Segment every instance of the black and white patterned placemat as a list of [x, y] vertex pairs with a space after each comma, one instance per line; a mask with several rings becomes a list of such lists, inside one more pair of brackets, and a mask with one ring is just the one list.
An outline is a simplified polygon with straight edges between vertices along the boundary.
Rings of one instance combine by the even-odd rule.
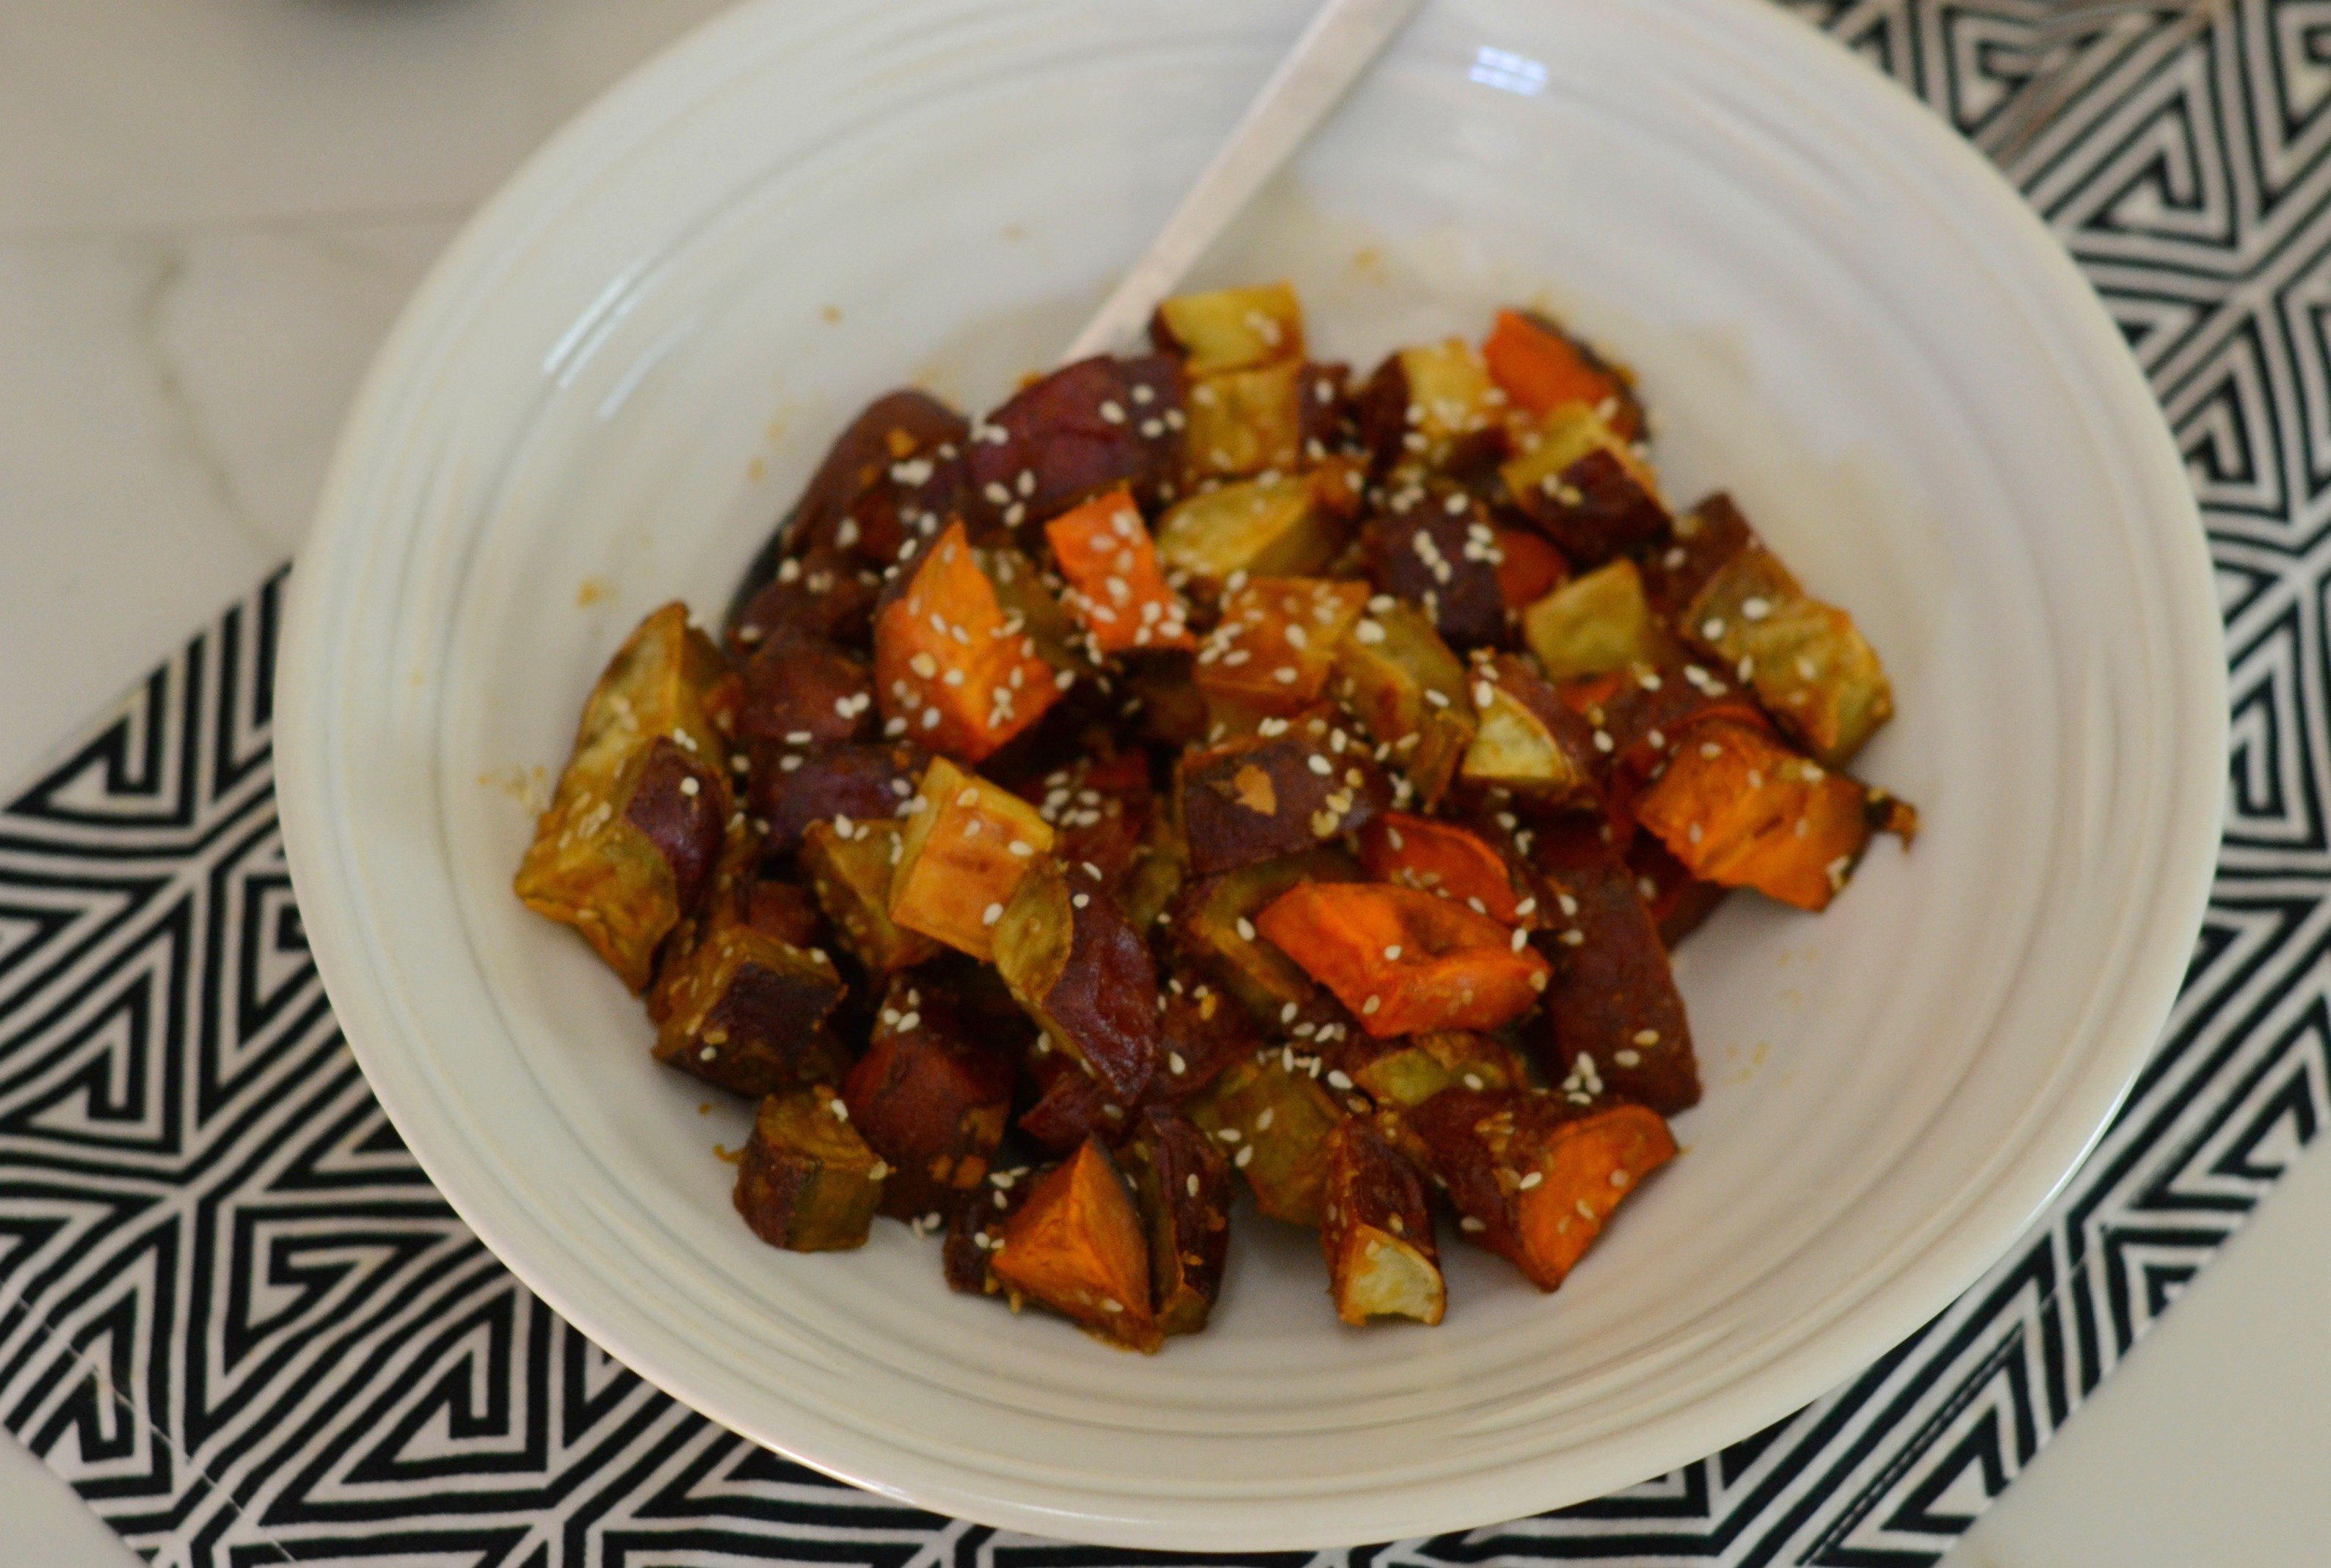
[[[155, 1563], [198, 1568], [281, 1562], [531, 1568], [725, 1568], [761, 1562], [1099, 1568], [1139, 1555], [1018, 1538], [915, 1512], [823, 1480], [730, 1436], [641, 1383], [535, 1301], [461, 1225], [400, 1146], [343, 1045], [305, 950], [276, 832], [268, 744], [280, 576], [192, 642], [0, 814], [0, 1420]], [[1463, 1535], [1319, 1555], [1320, 1567], [1572, 1560], [1651, 1564], [1918, 1564], [1939, 1555], [2115, 1365], [2330, 1115], [2324, 615], [2331, 461], [2331, 6], [2321, 0], [2236, 0], [2195, 37], [2163, 10], [2080, 43], [2050, 84], [2051, 128], [2014, 158], [2016, 174], [2096, 281], [2167, 408], [2209, 519], [2232, 661], [2231, 790], [2223, 863], [2182, 995], [2161, 1045], [2106, 1141], [2042, 1222], [1974, 1290], [1847, 1387], [1724, 1453], [1594, 1504]], [[1977, 7], [1909, 0], [1815, 0], [1799, 5], [1971, 134], [1997, 138], [2030, 86], [2042, 0]]]

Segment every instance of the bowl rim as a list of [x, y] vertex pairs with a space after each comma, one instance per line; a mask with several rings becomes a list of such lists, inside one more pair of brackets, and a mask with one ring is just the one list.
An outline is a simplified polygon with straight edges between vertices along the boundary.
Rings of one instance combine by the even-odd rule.
[[1522, 1473], [1445, 1480], [1351, 1507], [1341, 1522], [1308, 1516], [1280, 1526], [1250, 1500], [1219, 1506], [1218, 1515], [1115, 1519], [966, 1483], [943, 1462], [891, 1449], [864, 1434], [835, 1446], [773, 1431], [633, 1332], [636, 1326], [568, 1287], [530, 1216], [500, 1206], [499, 1184], [434, 1126], [423, 1096], [395, 1070], [400, 1019], [355, 917], [352, 879], [338, 876], [331, 719], [332, 556], [359, 536], [368, 483], [397, 442], [400, 387], [421, 369], [444, 321], [504, 263], [509, 239], [557, 212], [602, 157], [729, 73], [792, 0], [752, 0], [707, 22], [630, 73], [567, 123], [480, 206], [426, 276], [373, 360], [342, 430], [311, 530], [290, 578], [274, 699], [276, 785], [283, 840], [310, 947], [344, 1034], [390, 1120], [454, 1212], [520, 1281], [577, 1329], [680, 1402], [821, 1472], [903, 1502], [994, 1525], [1119, 1546], [1221, 1551], [1327, 1547], [1471, 1528], [1613, 1489], [1690, 1462], [1832, 1390], [1906, 1338], [1983, 1275], [2069, 1183], [2117, 1111], [2174, 1003], [2215, 873], [2223, 800], [2227, 675], [2206, 535], [2164, 418], [2126, 343], [2068, 252], [1995, 169], [1927, 107], [1827, 34], [1762, 0], [1661, 0], [1737, 37], [1870, 120], [1873, 136], [1997, 215], [1990, 241], [2016, 252], [2022, 281], [2046, 290], [2067, 337], [2077, 337], [2111, 427], [2130, 440], [2130, 473], [2144, 483], [2147, 516], [2178, 515], [2190, 527], [2146, 538], [2157, 552], [2172, 655], [2216, 649], [2209, 660], [2172, 660], [2161, 681], [2160, 716], [2188, 743], [2164, 788], [2173, 803], [2150, 911], [2122, 950], [2128, 978], [2088, 1064], [2003, 1177], [1903, 1267], [1838, 1314], [1829, 1333], [1757, 1364], [1703, 1396], [1628, 1429], [1569, 1467], [1570, 1496], [1551, 1500]]

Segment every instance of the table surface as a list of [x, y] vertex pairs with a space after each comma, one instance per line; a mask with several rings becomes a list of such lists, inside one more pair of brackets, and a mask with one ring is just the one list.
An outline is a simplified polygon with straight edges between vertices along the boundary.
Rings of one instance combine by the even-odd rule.
[[[400, 303], [466, 214], [543, 136], [633, 63], [719, 6], [710, 0], [9, 0], [0, 14], [0, 781], [13, 780], [300, 541], [345, 404]], [[2314, 1332], [2331, 1318], [2331, 1158], [2305, 1158], [2260, 1213], [1948, 1560], [1954, 1568], [2320, 1563], [2331, 1532], [2331, 1497], [2314, 1460], [2331, 1445], [2331, 1364]], [[0, 1440], [0, 1506], [16, 1560], [73, 1568], [137, 1562], [33, 1458]]]

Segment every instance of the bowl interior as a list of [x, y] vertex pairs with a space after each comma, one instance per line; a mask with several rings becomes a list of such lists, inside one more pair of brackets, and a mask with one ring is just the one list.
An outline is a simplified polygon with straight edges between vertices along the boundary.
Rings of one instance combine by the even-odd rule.
[[1303, 5], [1019, 5], [922, 0], [860, 15], [748, 6], [652, 68], [551, 148], [478, 223], [417, 302], [360, 408], [299, 585], [283, 803], [312, 933], [350, 1035], [409, 1142], [474, 1226], [550, 1301], [656, 1382], [748, 1435], [928, 1505], [1047, 1533], [1149, 1544], [1316, 1544], [1450, 1528], [1575, 1500], [1705, 1452], [1775, 1419], [1914, 1326], [1983, 1267], [2079, 1155], [2159, 1019], [2191, 933], [2212, 825], [2214, 645], [2192, 512], [2135, 373], [2060, 255], [1906, 104], [1786, 22], [1731, 0], [1436, 4], [1205, 266], [1204, 280], [1291, 277], [1306, 299], [1316, 354], [1366, 366], [1394, 343], [1481, 330], [1494, 304], [1534, 300], [1565, 314], [1638, 370], [1673, 496], [1727, 487], [1816, 593], [1850, 607], [1889, 665], [1900, 716], [1855, 767], [1920, 804], [1927, 828], [1911, 854], [1883, 844], [1825, 918], [1736, 898], [1679, 960], [1708, 1091], [1676, 1127], [1683, 1145], [1556, 1297], [1446, 1237], [1452, 1307], [1440, 1330], [1338, 1326], [1310, 1235], [1247, 1217], [1213, 1328], [1145, 1360], [944, 1288], [935, 1244], [885, 1223], [862, 1252], [800, 1258], [759, 1245], [728, 1203], [748, 1109], [652, 1063], [639, 1006], [574, 938], [520, 909], [508, 883], [596, 671], [642, 613], [679, 596], [709, 618], [841, 422], [873, 394], [911, 380], [977, 409], [1044, 363], [1171, 202], [1300, 20]]

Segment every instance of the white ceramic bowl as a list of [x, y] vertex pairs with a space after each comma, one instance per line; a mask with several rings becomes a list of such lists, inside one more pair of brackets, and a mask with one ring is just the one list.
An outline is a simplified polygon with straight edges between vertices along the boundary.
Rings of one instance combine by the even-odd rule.
[[1481, 328], [1494, 301], [1543, 298], [1637, 364], [1677, 492], [1726, 483], [1816, 590], [1851, 607], [1894, 671], [1901, 716], [1859, 765], [1926, 810], [1915, 854], [1883, 847], [1824, 919], [1736, 898], [1679, 965], [1708, 1079], [1705, 1105], [1677, 1123], [1686, 1146], [1556, 1297], [1452, 1244], [1446, 1325], [1349, 1331], [1331, 1318], [1311, 1238], [1258, 1221], [1243, 1231], [1214, 1327], [1146, 1360], [942, 1287], [935, 1244], [886, 1223], [861, 1253], [801, 1258], [762, 1247], [736, 1219], [715, 1143], [739, 1144], [747, 1113], [652, 1063], [639, 1008], [576, 939], [520, 909], [508, 882], [592, 679], [635, 617], [676, 594], [709, 614], [841, 421], [871, 394], [917, 377], [976, 407], [1046, 358], [1156, 224], [1294, 32], [1309, 0], [937, 0], [847, 7], [769, 1], [728, 14], [625, 82], [547, 147], [472, 223], [405, 312], [354, 411], [295, 589], [277, 709], [280, 798], [308, 931], [339, 1017], [395, 1123], [451, 1202], [524, 1280], [612, 1353], [709, 1417], [825, 1470], [935, 1508], [1038, 1533], [1149, 1547], [1300, 1547], [1442, 1531], [1574, 1502], [1698, 1458], [1815, 1398], [1917, 1326], [1995, 1259], [2081, 1157], [2162, 1021], [2193, 936], [2217, 835], [2223, 729], [2220, 638], [2202, 535], [2167, 434], [2120, 339], [2061, 252], [1977, 157], [1888, 83], [1760, 0], [1437, 0], [1207, 269], [1213, 278], [1294, 277], [1325, 349], [1364, 364], [1394, 341]]

